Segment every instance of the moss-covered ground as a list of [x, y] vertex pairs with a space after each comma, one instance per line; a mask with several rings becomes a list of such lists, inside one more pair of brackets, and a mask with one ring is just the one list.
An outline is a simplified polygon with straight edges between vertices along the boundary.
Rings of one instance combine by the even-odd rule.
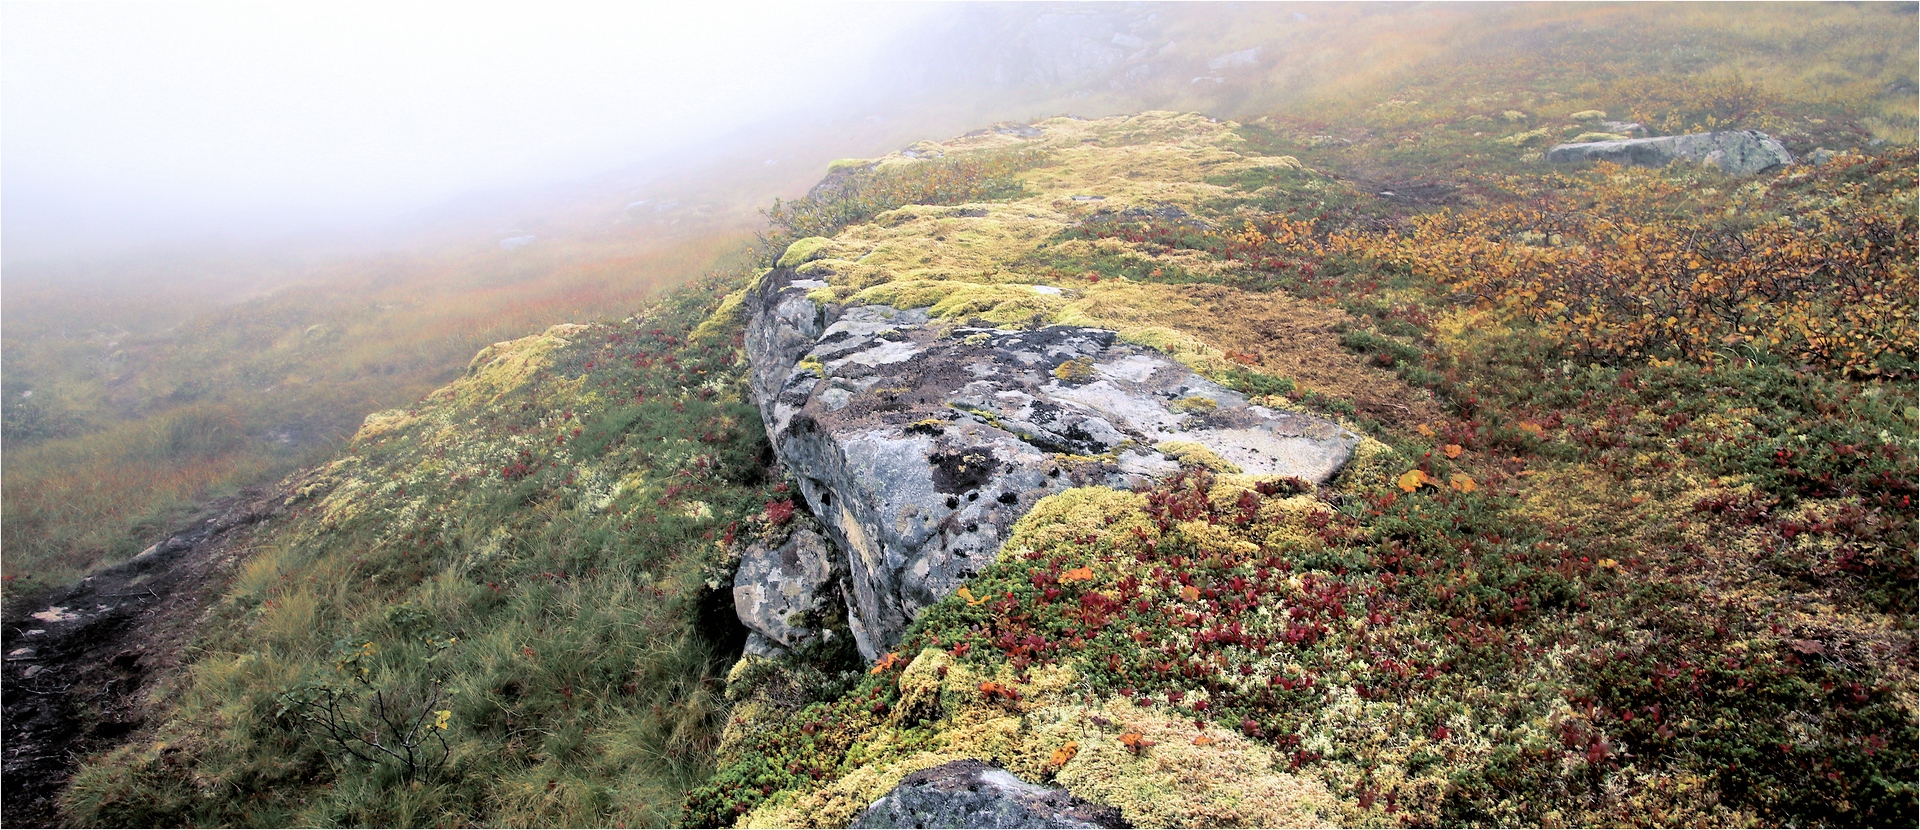
[[[1501, 164], [1457, 166], [1447, 187], [1371, 192], [1339, 168], [1350, 148], [1322, 152], [1271, 122], [1248, 126], [1162, 112], [1097, 121], [1052, 120], [1030, 141], [990, 132], [921, 148], [944, 154], [1041, 152], [1017, 195], [992, 203], [897, 208], [807, 243], [790, 264], [830, 285], [819, 299], [928, 307], [935, 316], [1022, 327], [1061, 323], [1109, 327], [1275, 404], [1339, 416], [1372, 437], [1352, 466], [1319, 491], [1193, 466], [1146, 494], [1081, 489], [1047, 499], [1019, 524], [994, 567], [919, 619], [903, 646], [854, 684], [809, 693], [805, 666], [747, 661], [729, 686], [737, 703], [715, 777], [688, 800], [689, 823], [823, 827], [846, 822], [908, 772], [968, 756], [1119, 806], [1131, 821], [1152, 825], [1906, 825], [1916, 816], [1915, 511], [1915, 156], [1911, 146], [1868, 147], [1752, 179], [1731, 179], [1709, 169], [1545, 168], [1513, 142]], [[1565, 98], [1569, 130], [1607, 100]], [[1257, 322], [1290, 317], [1313, 321], [1291, 338]], [[1776, 101], [1766, 118], [1810, 117]]]

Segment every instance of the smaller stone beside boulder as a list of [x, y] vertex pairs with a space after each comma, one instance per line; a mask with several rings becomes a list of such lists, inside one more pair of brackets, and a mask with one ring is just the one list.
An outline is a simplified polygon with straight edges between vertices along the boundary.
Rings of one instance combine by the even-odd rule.
[[844, 572], [829, 540], [812, 527], [804, 525], [794, 529], [783, 541], [755, 541], [744, 550], [733, 586], [734, 607], [742, 623], [754, 633], [749, 650], [769, 657], [799, 646], [826, 633], [825, 618], [841, 614], [838, 604], [840, 578]]
[[871, 804], [851, 826], [859, 828], [1129, 828], [1117, 808], [1088, 802], [1061, 789], [1044, 787], [1026, 782], [1006, 771], [975, 760], [960, 760], [907, 775], [891, 792]]
[[1748, 175], [1764, 172], [1794, 163], [1794, 157], [1780, 142], [1765, 134], [1755, 131], [1728, 131], [1674, 136], [1561, 144], [1547, 151], [1545, 158], [1551, 163], [1604, 162], [1633, 166], [1662, 167], [1679, 160], [1714, 164], [1727, 175]]

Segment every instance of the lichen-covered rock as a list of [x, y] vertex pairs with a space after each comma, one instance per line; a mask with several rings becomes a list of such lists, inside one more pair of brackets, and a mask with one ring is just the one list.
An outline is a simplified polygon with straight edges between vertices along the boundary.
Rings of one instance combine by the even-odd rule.
[[[1156, 350], [1121, 342], [1111, 330], [1054, 325], [1031, 331], [937, 323], [924, 311], [873, 305], [851, 307], [827, 324], [832, 308], [805, 297], [814, 282], [781, 268], [766, 275], [751, 301], [758, 310], [748, 340], [755, 362], [755, 386], [776, 453], [799, 476], [801, 491], [848, 559], [850, 626], [862, 653], [872, 659], [891, 648], [920, 610], [937, 602], [992, 561], [1009, 529], [1040, 497], [1086, 483], [1135, 488], [1186, 463], [1221, 471], [1325, 481], [1346, 461], [1360, 437], [1326, 420], [1256, 405]], [[818, 339], [801, 355], [798, 342], [811, 331]]]
[[1763, 172], [1793, 163], [1793, 157], [1780, 142], [1763, 133], [1755, 131], [1728, 131], [1687, 135], [1563, 144], [1551, 148], [1546, 154], [1547, 162], [1570, 163], [1585, 161], [1604, 161], [1623, 165], [1663, 167], [1679, 159], [1713, 164], [1729, 175], [1746, 175]]
[[869, 806], [851, 826], [859, 828], [1106, 828], [1129, 827], [1116, 808], [1090, 803], [1063, 790], [1033, 785], [1006, 771], [975, 760], [960, 760], [908, 775], [896, 788]]
[[794, 648], [826, 632], [823, 618], [837, 614], [841, 568], [830, 541], [809, 526], [803, 525], [794, 529], [784, 540], [761, 540], [748, 545], [742, 555], [732, 590], [735, 610], [742, 623], [762, 639], [751, 644], [761, 651], [773, 653]]

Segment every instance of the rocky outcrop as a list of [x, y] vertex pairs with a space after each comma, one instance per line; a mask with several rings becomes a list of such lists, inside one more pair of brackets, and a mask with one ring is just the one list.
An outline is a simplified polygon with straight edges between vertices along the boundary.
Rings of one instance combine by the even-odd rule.
[[837, 615], [843, 570], [830, 541], [810, 526], [804, 524], [793, 529], [782, 541], [760, 540], [746, 546], [733, 585], [734, 606], [739, 619], [752, 631], [745, 650], [761, 656], [772, 656], [797, 647], [819, 636], [832, 636], [825, 623]]
[[894, 789], [868, 807], [851, 826], [858, 828], [1123, 828], [1128, 826], [1117, 808], [1090, 803], [1063, 790], [1030, 784], [1002, 769], [972, 760], [956, 761], [908, 775]]
[[1762, 172], [1793, 163], [1793, 157], [1780, 142], [1763, 133], [1755, 131], [1729, 131], [1723, 132], [1556, 145], [1546, 153], [1546, 160], [1555, 163], [1567, 163], [1604, 161], [1617, 164], [1650, 167], [1663, 167], [1677, 160], [1715, 164], [1728, 175], [1747, 175]]
[[872, 659], [894, 647], [914, 617], [990, 564], [1013, 523], [1045, 495], [1082, 485], [1137, 487], [1190, 463], [1220, 471], [1325, 481], [1346, 461], [1360, 437], [1326, 420], [1255, 405], [1158, 351], [1122, 342], [1109, 330], [1063, 326], [1018, 330], [931, 320], [925, 311], [876, 305], [841, 308], [807, 296], [825, 284], [780, 268], [765, 274], [749, 295], [748, 353], [753, 367], [753, 388], [775, 451], [797, 478], [807, 503], [846, 558], [848, 622], [861, 653]]

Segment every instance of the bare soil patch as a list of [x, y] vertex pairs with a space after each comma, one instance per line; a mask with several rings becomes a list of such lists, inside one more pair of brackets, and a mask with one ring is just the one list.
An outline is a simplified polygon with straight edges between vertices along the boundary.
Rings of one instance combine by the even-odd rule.
[[59, 823], [58, 800], [82, 758], [115, 745], [140, 728], [150, 714], [149, 691], [180, 668], [185, 647], [195, 637], [203, 611], [219, 597], [234, 569], [249, 554], [252, 531], [283, 508], [284, 494], [276, 488], [250, 490], [212, 502], [191, 521], [127, 563], [99, 571], [81, 581], [22, 602], [0, 624], [0, 687], [4, 700], [4, 718], [0, 720], [0, 769], [7, 789], [0, 820], [6, 827], [45, 827]]

